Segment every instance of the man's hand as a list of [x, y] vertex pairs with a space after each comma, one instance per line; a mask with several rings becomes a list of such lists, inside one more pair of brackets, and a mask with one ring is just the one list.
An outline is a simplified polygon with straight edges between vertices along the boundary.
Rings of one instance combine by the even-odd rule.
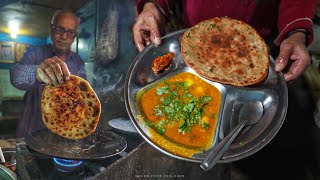
[[66, 80], [69, 80], [70, 74], [70, 73], [66, 64], [64, 61], [55, 56], [56, 57], [46, 59], [43, 63], [40, 64], [36, 72], [36, 78], [39, 82], [43, 82], [47, 84], [52, 84], [56, 85], [62, 83]]
[[165, 23], [165, 18], [157, 8], [155, 4], [149, 2], [145, 4], [143, 10], [137, 18], [135, 23], [133, 27], [134, 41], [137, 48], [140, 52], [148, 45], [152, 42], [157, 46], [160, 45], [161, 41], [161, 33], [163, 32]]
[[296, 32], [296, 33], [291, 34], [288, 38], [283, 41], [280, 46], [280, 51], [279, 55], [276, 60], [276, 64], [275, 69], [278, 72], [282, 72], [286, 81], [290, 81], [294, 80], [300, 76], [308, 65], [310, 64], [310, 56], [308, 52], [307, 48], [305, 44], [306, 36], [304, 33], [300, 32]]

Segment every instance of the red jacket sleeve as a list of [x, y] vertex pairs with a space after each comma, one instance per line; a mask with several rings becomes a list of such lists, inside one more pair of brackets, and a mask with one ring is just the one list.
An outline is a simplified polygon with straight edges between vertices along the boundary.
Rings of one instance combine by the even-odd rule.
[[157, 8], [161, 8], [160, 7], [163, 9], [163, 12], [166, 17], [169, 17], [170, 15], [170, 6], [172, 5], [173, 1], [174, 0], [137, 0], [136, 9], [137, 7], [137, 13], [140, 14], [142, 12], [144, 4], [147, 2], [152, 2], [156, 4], [158, 6], [161, 6], [159, 7]]
[[291, 31], [298, 29], [305, 29], [308, 33], [307, 45], [311, 44], [313, 39], [313, 35], [312, 18], [314, 17], [316, 9], [316, 0], [281, 0], [279, 7], [278, 18], [278, 25], [277, 23], [279, 35], [278, 36], [275, 40], [274, 43], [278, 46], [280, 45], [282, 41], [286, 38]]

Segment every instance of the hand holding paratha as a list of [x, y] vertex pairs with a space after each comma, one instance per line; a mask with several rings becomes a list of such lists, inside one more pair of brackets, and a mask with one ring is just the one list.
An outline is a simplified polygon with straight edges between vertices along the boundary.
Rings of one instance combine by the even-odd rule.
[[65, 62], [56, 56], [54, 56], [54, 57], [46, 59], [43, 63], [40, 64], [36, 72], [36, 78], [39, 82], [43, 82], [47, 84], [51, 84], [56, 85], [63, 83], [70, 78], [70, 73], [68, 68]]
[[298, 32], [291, 35], [281, 43], [280, 48], [280, 52], [278, 57], [276, 60], [276, 65], [275, 70], [279, 72], [281, 71], [283, 74], [286, 81], [290, 81], [295, 79], [301, 75], [304, 70], [310, 63], [310, 57], [307, 48], [305, 44], [306, 37], [304, 33], [300, 32]]
[[49, 84], [44, 89], [42, 96], [42, 119], [46, 127], [52, 132], [66, 138], [71, 139], [81, 139], [88, 136], [95, 131], [100, 117], [101, 111], [101, 104], [96, 94], [88, 82], [84, 79], [78, 76], [71, 75], [69, 80], [62, 83], [54, 86]]
[[137, 18], [135, 23], [133, 27], [134, 39], [135, 44], [137, 48], [140, 52], [148, 45], [153, 42], [156, 46], [161, 44], [161, 33], [163, 32], [165, 25], [165, 18], [153, 3], [146, 3], [144, 6], [143, 10]]

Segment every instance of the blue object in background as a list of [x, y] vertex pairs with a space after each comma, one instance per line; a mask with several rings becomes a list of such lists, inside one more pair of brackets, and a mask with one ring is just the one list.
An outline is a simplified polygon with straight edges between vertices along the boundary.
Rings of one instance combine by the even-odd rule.
[[43, 38], [28, 36], [16, 35], [18, 36], [14, 39], [9, 36], [11, 35], [6, 33], [0, 32], [0, 42], [16, 42], [28, 44], [33, 45], [42, 45], [47, 43], [47, 38]]
[[[39, 45], [48, 44], [46, 43], [50, 42], [50, 38], [43, 38], [37, 37], [28, 36], [16, 35], [18, 36], [14, 39], [9, 36], [11, 35], [6, 33], [0, 32], [0, 42], [9, 42], [22, 43], [32, 45]], [[10, 69], [10, 67], [15, 63], [0, 63], [0, 69]], [[47, 40], [49, 39], [49, 41]]]

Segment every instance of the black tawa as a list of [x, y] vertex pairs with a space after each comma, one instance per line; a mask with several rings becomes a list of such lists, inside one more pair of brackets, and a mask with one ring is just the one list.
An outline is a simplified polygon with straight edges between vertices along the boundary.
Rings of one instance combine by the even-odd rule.
[[105, 130], [97, 130], [90, 135], [80, 140], [75, 140], [67, 139], [53, 133], [46, 129], [45, 129], [30, 133], [26, 138], [26, 143], [29, 148], [39, 153], [54, 157], [69, 159], [80, 160], [98, 160], [110, 157], [118, 154], [125, 150], [127, 146], [126, 140], [120, 136], [112, 132]]

